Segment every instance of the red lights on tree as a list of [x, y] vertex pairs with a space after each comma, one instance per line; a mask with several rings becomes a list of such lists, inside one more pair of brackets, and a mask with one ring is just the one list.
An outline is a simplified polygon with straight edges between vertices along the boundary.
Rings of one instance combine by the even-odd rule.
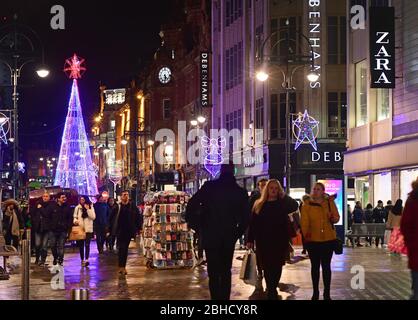
[[70, 58], [65, 61], [64, 70], [64, 71], [70, 79], [80, 79], [86, 70], [86, 69], [83, 65], [85, 61], [86, 60], [80, 57], [79, 57], [75, 54]]

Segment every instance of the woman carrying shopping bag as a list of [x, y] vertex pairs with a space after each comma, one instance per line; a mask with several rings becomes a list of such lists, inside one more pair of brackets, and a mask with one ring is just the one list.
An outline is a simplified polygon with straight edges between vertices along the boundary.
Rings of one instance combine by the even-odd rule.
[[295, 230], [293, 230], [289, 218], [289, 214], [298, 210], [298, 203], [293, 199], [286, 195], [279, 181], [274, 179], [268, 181], [266, 186], [263, 191], [260, 199], [255, 202], [249, 229], [247, 247], [250, 249], [254, 248], [254, 241], [258, 252], [257, 257], [262, 268], [266, 280], [268, 300], [278, 300], [278, 295], [277, 289], [282, 273], [282, 269], [285, 264], [289, 254], [289, 243], [291, 238], [295, 236]]
[[90, 200], [87, 196], [80, 196], [79, 203], [74, 210], [73, 220], [73, 224], [83, 229], [85, 233], [85, 239], [81, 240], [77, 240], [77, 244], [80, 251], [81, 265], [86, 268], [89, 264], [90, 244], [93, 235], [93, 222], [96, 217], [94, 209]]
[[324, 300], [331, 300], [330, 294], [331, 282], [331, 261], [337, 242], [337, 238], [334, 224], [339, 221], [340, 217], [333, 197], [329, 197], [325, 192], [325, 186], [321, 183], [316, 183], [313, 188], [310, 196], [310, 200], [305, 202], [302, 207], [301, 218], [302, 233], [303, 233], [311, 262], [311, 273], [313, 289], [313, 293], [312, 300], [319, 300], [319, 289], [320, 267], [322, 267], [324, 290]]

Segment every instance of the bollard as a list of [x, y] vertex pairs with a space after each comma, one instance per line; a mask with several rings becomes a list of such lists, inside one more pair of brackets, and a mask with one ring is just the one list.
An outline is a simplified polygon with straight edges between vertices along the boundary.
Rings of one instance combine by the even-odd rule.
[[30, 272], [30, 260], [31, 256], [30, 251], [30, 242], [27, 240], [23, 240], [22, 243], [22, 260], [21, 281], [21, 299], [24, 300], [29, 300], [29, 296], [30, 276], [29, 278]]
[[89, 290], [87, 289], [83, 289], [79, 288], [81, 289], [72, 289], [71, 294], [71, 299], [74, 300], [89, 300]]

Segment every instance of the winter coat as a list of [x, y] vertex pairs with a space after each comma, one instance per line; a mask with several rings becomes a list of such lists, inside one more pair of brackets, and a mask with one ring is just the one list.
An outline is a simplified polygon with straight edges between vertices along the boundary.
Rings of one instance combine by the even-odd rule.
[[401, 221], [401, 231], [404, 237], [404, 240], [407, 248], [409, 261], [409, 268], [413, 271], [418, 272], [418, 198], [409, 197], [405, 205]]
[[[306, 243], [311, 242], [324, 242], [331, 241], [336, 239], [336, 231], [334, 225], [339, 219], [340, 217], [339, 213], [334, 201], [334, 197], [326, 197], [322, 203], [316, 203], [311, 200], [305, 201], [302, 207], [301, 218], [301, 229]], [[330, 213], [332, 214], [337, 221], [330, 221], [329, 214]]]
[[46, 217], [46, 230], [52, 232], [69, 232], [73, 224], [73, 215], [70, 207], [66, 203], [60, 206], [57, 202], [53, 202], [50, 206], [48, 206]]
[[389, 229], [391, 230], [395, 227], [400, 227], [402, 215], [397, 215], [393, 214], [390, 210], [388, 217], [388, 220], [386, 224], [387, 229]]
[[364, 222], [367, 223], [374, 223], [373, 216], [373, 209], [365, 209], [364, 212]]
[[[8, 215], [6, 210], [4, 210], [3, 215], [3, 222], [2, 220], [3, 226], [3, 232], [5, 235], [16, 236], [18, 237], [20, 234], [20, 230], [24, 229], [24, 219], [22, 214], [20, 210], [13, 209], [14, 213], [13, 215]], [[13, 230], [13, 226], [14, 218], [17, 218], [16, 230]]]
[[111, 219], [113, 222], [111, 231], [111, 235], [117, 237], [130, 238], [128, 239], [134, 238], [137, 233], [142, 227], [143, 222], [142, 217], [140, 213], [138, 208], [131, 202], [126, 205], [128, 209], [128, 213], [129, 217], [128, 216], [129, 223], [127, 229], [122, 229], [120, 226], [121, 215], [123, 206], [122, 204], [116, 204], [113, 208], [111, 215]]
[[94, 221], [94, 226], [103, 226], [107, 228], [109, 225], [109, 221], [111, 210], [108, 204], [103, 202], [98, 202], [94, 204], [94, 210], [96, 215], [96, 219]]
[[261, 265], [264, 270], [270, 270], [284, 265], [289, 254], [289, 244], [292, 235], [291, 230], [292, 227], [288, 215], [298, 210], [298, 203], [293, 199], [286, 195], [285, 197], [276, 201], [265, 202], [259, 214], [252, 212], [248, 236], [248, 241], [252, 243], [255, 241], [257, 252], [257, 257]]
[[95, 211], [93, 206], [92, 205], [90, 209], [87, 209], [87, 215], [89, 216], [83, 219], [82, 215], [83, 213], [82, 207], [80, 204], [75, 207], [73, 215], [73, 224], [82, 227], [86, 233], [93, 233], [93, 222], [96, 218], [96, 216]]
[[360, 208], [356, 207], [353, 212], [353, 223], [358, 224], [362, 224], [365, 220], [365, 218], [363, 210]]
[[256, 189], [256, 190], [253, 191], [250, 196], [250, 209], [252, 212], [255, 203], [257, 199], [258, 200], [261, 196], [261, 195], [260, 191]]
[[222, 175], [219, 179], [206, 182], [202, 187], [189, 201], [186, 212], [186, 220], [191, 228], [198, 231], [204, 249], [233, 248], [238, 238], [242, 236], [248, 227], [251, 212], [249, 204], [249, 198], [247, 192], [237, 184], [234, 175]]
[[[40, 201], [32, 208], [30, 212], [31, 220], [32, 232], [37, 233], [41, 233], [45, 231], [46, 231], [46, 227], [47, 211], [52, 202], [46, 202]], [[40, 209], [37, 205], [41, 205]]]
[[383, 207], [377, 207], [373, 209], [372, 220], [373, 218], [373, 223], [385, 223], [385, 211]]

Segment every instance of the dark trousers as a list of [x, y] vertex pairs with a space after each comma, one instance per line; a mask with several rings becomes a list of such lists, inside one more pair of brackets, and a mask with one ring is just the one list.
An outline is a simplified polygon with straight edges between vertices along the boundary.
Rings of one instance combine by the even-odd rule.
[[113, 250], [115, 243], [115, 237], [110, 235], [107, 237], [106, 238], [106, 242], [105, 240], [106, 246], [109, 250]]
[[87, 260], [89, 259], [90, 251], [90, 246], [91, 240], [93, 236], [93, 233], [86, 233], [86, 239], [84, 240], [77, 241], [77, 245], [79, 248], [80, 253], [80, 257], [82, 261]]
[[412, 281], [412, 295], [411, 300], [418, 300], [418, 272], [414, 271], [411, 271]]
[[277, 288], [279, 285], [280, 280], [282, 273], [282, 266], [280, 266], [280, 267], [264, 269], [264, 274], [266, 282], [267, 290], [267, 295], [269, 300], [277, 300], [278, 296]]
[[255, 253], [256, 255], [256, 259], [257, 267], [258, 275], [261, 276], [263, 275], [263, 269], [261, 265], [261, 260], [259, 256], [259, 250], [256, 249]]
[[311, 261], [311, 274], [313, 289], [315, 295], [319, 295], [319, 289], [320, 267], [322, 267], [322, 271], [324, 287], [324, 296], [329, 297], [330, 293], [331, 279], [331, 262], [333, 254], [334, 242], [332, 241], [327, 242], [312, 242], [307, 245], [308, 249], [309, 256]]
[[35, 247], [35, 252], [36, 260], [45, 263], [45, 262], [47, 255], [48, 245], [48, 241], [49, 235], [48, 237], [48, 232], [36, 232], [34, 233]]
[[232, 245], [214, 249], [207, 249], [205, 250], [207, 262], [207, 267], [209, 279], [209, 285], [211, 297], [212, 300], [230, 300], [231, 284], [231, 272], [234, 249], [235, 244]]
[[19, 247], [19, 237], [17, 236], [12, 235], [10, 232], [7, 232], [5, 235], [5, 239], [6, 245], [10, 245], [16, 248], [17, 250]]
[[97, 225], [95, 226], [94, 227], [94, 231], [96, 235], [96, 241], [97, 249], [99, 253], [102, 253], [103, 251], [104, 244], [106, 240], [106, 226], [102, 225]]
[[67, 236], [67, 232], [50, 232], [48, 237], [49, 237], [50, 244], [52, 253], [55, 261], [57, 261], [60, 263], [62, 263], [64, 259], [64, 247]]
[[127, 239], [128, 238], [122, 238], [118, 237], [117, 239], [118, 249], [118, 260], [119, 266], [120, 268], [124, 268], [126, 267], [128, 252], [129, 245], [131, 241], [131, 238]]

